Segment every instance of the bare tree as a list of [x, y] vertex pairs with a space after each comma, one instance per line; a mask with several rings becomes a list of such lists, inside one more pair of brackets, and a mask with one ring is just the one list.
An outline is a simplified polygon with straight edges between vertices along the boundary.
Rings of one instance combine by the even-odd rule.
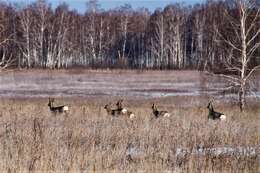
[[[246, 95], [247, 91], [250, 91], [250, 78], [253, 73], [260, 68], [260, 65], [253, 63], [253, 59], [259, 58], [259, 54], [256, 54], [260, 47], [260, 9], [256, 7], [254, 2], [250, 0], [232, 0], [227, 2], [231, 7], [230, 9], [226, 9], [225, 13], [228, 21], [226, 29], [224, 33], [221, 27], [217, 28], [218, 37], [219, 37], [218, 43], [224, 44], [223, 49], [227, 52], [226, 55], [227, 55], [224, 59], [224, 65], [226, 70], [230, 74], [220, 74], [219, 76], [223, 77], [231, 83], [231, 87], [238, 89], [239, 102], [240, 110], [243, 111], [246, 105]], [[235, 16], [237, 13], [238, 17]], [[229, 31], [229, 33], [226, 32]]]
[[206, 45], [204, 45], [204, 42], [206, 34], [205, 30], [206, 20], [205, 10], [200, 10], [200, 13], [196, 14], [194, 14], [194, 27], [196, 32], [195, 36], [196, 36], [196, 43], [195, 42], [196, 48], [196, 52], [197, 58], [196, 56], [197, 62], [198, 63], [196, 63], [198, 67], [197, 67], [198, 69], [202, 67], [203, 65], [207, 60], [206, 61], [203, 53], [205, 52], [203, 50], [205, 49]]
[[97, 48], [96, 50], [97, 41], [96, 37], [97, 33], [96, 25], [97, 21], [98, 5], [99, 7], [97, 0], [89, 0], [86, 5], [87, 5], [87, 12], [86, 16], [88, 19], [88, 26], [86, 26], [88, 31], [86, 32], [88, 33], [86, 37], [87, 37], [86, 42], [88, 43], [87, 45], [89, 46], [88, 51], [90, 56], [92, 60], [92, 64], [95, 64], [97, 59]]
[[36, 4], [35, 5], [36, 15], [37, 19], [35, 19], [35, 32], [36, 38], [34, 42], [37, 50], [37, 55], [35, 58], [35, 62], [40, 61], [40, 63], [49, 68], [54, 68], [55, 64], [55, 60], [51, 52], [48, 48], [48, 33], [51, 27], [50, 25], [51, 25], [50, 21], [51, 15], [50, 5], [48, 5], [46, 0], [37, 0]]
[[165, 63], [164, 59], [165, 55], [165, 48], [166, 50], [165, 43], [165, 21], [163, 13], [162, 14], [161, 10], [156, 10], [154, 14], [151, 16], [150, 21], [151, 23], [149, 27], [151, 28], [150, 35], [150, 44], [151, 58], [150, 56], [153, 65], [152, 66], [156, 68], [162, 68], [164, 63]]
[[167, 65], [166, 63], [167, 66], [171, 65], [175, 68], [181, 69], [184, 65], [184, 44], [183, 40], [184, 33], [185, 31], [183, 27], [185, 22], [185, 19], [184, 10], [182, 10], [180, 4], [175, 4], [177, 5], [170, 5], [165, 8], [164, 13], [166, 26], [165, 29], [166, 30], [165, 35], [165, 43], [166, 41], [165, 45], [168, 58], [166, 59]]
[[128, 30], [129, 20], [131, 13], [132, 7], [128, 4], [123, 5], [125, 6], [121, 6], [120, 10], [121, 14], [120, 21], [120, 37], [122, 37], [122, 48], [118, 51], [118, 55], [119, 59], [123, 65], [126, 65], [127, 63], [126, 51], [127, 35], [129, 31]]
[[[86, 4], [86, 12], [83, 16], [75, 10], [70, 10], [66, 4], [61, 4], [53, 10], [47, 0], [37, 0], [16, 10], [10, 4], [0, 3], [0, 57], [4, 57], [1, 65], [7, 63], [7, 58], [11, 56], [18, 61], [18, 66], [32, 68], [36, 67], [55, 68], [65, 68], [73, 66], [79, 66], [101, 68], [154, 68], [166, 69], [181, 68], [220, 70], [223, 66], [238, 75], [226, 75], [235, 79], [233, 80], [234, 87], [241, 88], [241, 101], [245, 92], [240, 86], [249, 85], [240, 78], [247, 80], [251, 74], [250, 70], [256, 71], [255, 66], [260, 63], [256, 57], [259, 53], [259, 19], [258, 14], [259, 4], [255, 6], [247, 3], [247, 8], [230, 5], [248, 1], [244, 0], [208, 1], [204, 4], [197, 5], [190, 7], [179, 4], [169, 4], [163, 9], [158, 9], [152, 14], [146, 9], [133, 10], [129, 4], [107, 11], [100, 8], [97, 0], [88, 0]], [[223, 13], [226, 9], [226, 18]], [[222, 45], [226, 51], [221, 49]]]
[[[50, 54], [55, 58], [56, 62], [55, 64], [56, 68], [67, 67], [69, 59], [69, 55], [71, 51], [69, 51], [69, 48], [68, 33], [70, 22], [69, 24], [68, 8], [67, 4], [63, 3], [64, 4], [61, 4], [56, 8], [54, 20], [51, 31], [49, 32], [48, 47]], [[57, 39], [52, 39], [52, 38], [56, 38]]]
[[[33, 17], [32, 10], [29, 8], [24, 8], [26, 9], [22, 9], [20, 13], [19, 11], [20, 21], [20, 23], [21, 29], [23, 33], [23, 41], [19, 41], [19, 47], [20, 51], [22, 54], [24, 58], [22, 58], [22, 61], [27, 61], [25, 62], [26, 63], [22, 62], [22, 65], [25, 65], [25, 63], [27, 67], [30, 68], [32, 63], [31, 64], [34, 48], [33, 50], [31, 40], [32, 30], [31, 32], [32, 25], [32, 21]], [[19, 65], [20, 67], [20, 64]]]
[[14, 61], [13, 60], [11, 56], [7, 57], [6, 56], [5, 52], [4, 51], [2, 57], [0, 57], [0, 72], [5, 69], [11, 66]]
[[7, 68], [12, 65], [13, 61], [12, 57], [10, 53], [6, 53], [8, 52], [8, 45], [11, 41], [11, 35], [8, 31], [8, 16], [6, 16], [5, 11], [6, 13], [5, 6], [4, 6], [0, 8], [0, 71], [1, 71]]

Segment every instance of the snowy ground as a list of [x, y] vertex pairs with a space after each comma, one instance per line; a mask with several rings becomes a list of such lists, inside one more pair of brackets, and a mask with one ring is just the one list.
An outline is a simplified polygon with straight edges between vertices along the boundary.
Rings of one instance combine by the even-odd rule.
[[[35, 70], [31, 71], [19, 71], [2, 73], [0, 76], [0, 97], [16, 97], [27, 98], [56, 97], [80, 97], [103, 96], [119, 96], [141, 98], [154, 98], [172, 96], [201, 96], [206, 95], [223, 96], [222, 92], [226, 85], [224, 81], [206, 75], [196, 71], [150, 71], [146, 72], [132, 71], [100, 71], [78, 70], [62, 71]], [[254, 93], [260, 98], [260, 91], [259, 88]], [[229, 92], [226, 96], [233, 96]], [[258, 86], [260, 86], [258, 81]]]

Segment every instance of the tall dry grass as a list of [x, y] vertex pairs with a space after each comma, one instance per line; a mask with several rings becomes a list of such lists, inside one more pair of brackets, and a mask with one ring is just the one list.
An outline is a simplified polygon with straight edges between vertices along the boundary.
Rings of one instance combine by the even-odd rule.
[[[260, 166], [259, 147], [260, 141], [259, 124], [260, 107], [253, 108], [244, 113], [230, 107], [219, 106], [219, 109], [227, 114], [228, 118], [227, 122], [207, 121], [207, 109], [203, 107], [166, 107], [173, 116], [167, 119], [161, 118], [156, 120], [151, 118], [151, 106], [150, 101], [141, 101], [126, 105], [137, 114], [137, 118], [132, 121], [124, 117], [113, 118], [107, 115], [103, 107], [106, 101], [94, 100], [79, 102], [72, 100], [59, 100], [60, 103], [65, 102], [70, 104], [71, 108], [69, 115], [54, 115], [50, 113], [47, 104], [47, 100], [34, 100], [0, 100], [0, 172], [7, 172], [255, 172], [259, 172]], [[249, 146], [258, 148], [258, 154], [249, 156], [243, 155], [214, 155], [208, 154], [201, 156], [188, 153], [180, 157], [176, 152], [178, 148], [196, 149], [202, 147], [208, 148], [213, 147], [225, 147], [223, 146], [240, 147]]]

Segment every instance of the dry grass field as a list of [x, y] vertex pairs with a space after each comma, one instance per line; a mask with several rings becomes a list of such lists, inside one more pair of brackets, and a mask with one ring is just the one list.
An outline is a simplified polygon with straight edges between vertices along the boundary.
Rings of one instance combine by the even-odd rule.
[[[1, 97], [0, 102], [0, 172], [96, 172], [202, 172], [241, 172], [256, 173], [260, 172], [260, 107], [258, 102], [252, 98], [250, 107], [243, 113], [234, 105], [234, 101], [216, 97], [215, 109], [227, 115], [227, 121], [215, 121], [207, 119], [208, 111], [206, 107], [211, 95], [202, 95], [160, 97], [127, 97], [127, 95], [94, 95], [90, 97], [67, 97], [58, 96], [54, 104], [60, 105], [68, 104], [70, 109], [68, 114], [54, 114], [49, 111], [48, 105], [48, 97], [25, 97], [30, 92], [30, 88], [26, 88], [24, 97]], [[124, 116], [113, 117], [105, 112], [104, 105], [110, 102], [114, 104], [120, 98], [125, 98], [124, 104], [127, 108], [135, 113], [136, 117], [132, 120]], [[159, 110], [167, 110], [172, 114], [167, 119], [163, 117], [156, 119], [152, 116], [152, 103], [157, 103]], [[168, 73], [164, 71], [161, 76], [156, 72], [151, 72], [155, 74], [149, 74], [151, 80], [160, 79]], [[167, 80], [173, 81], [184, 82], [180, 77], [176, 77], [172, 71]], [[145, 87], [144, 81], [152, 82], [140, 72], [141, 76], [136, 78]], [[25, 77], [20, 77], [28, 72], [23, 72], [18, 75], [21, 80], [16, 82], [21, 90]], [[89, 73], [84, 75], [80, 73], [81, 77], [76, 80], [79, 82], [88, 82]], [[187, 72], [185, 80], [196, 81], [201, 79], [191, 76], [191, 72]], [[134, 76], [140, 74], [136, 72], [128, 72], [130, 79], [134, 80]], [[101, 81], [99, 72], [90, 81]], [[160, 85], [156, 83], [148, 86], [157, 90]], [[3, 93], [8, 84], [4, 84], [0, 89]], [[57, 80], [47, 78], [51, 85]], [[70, 72], [73, 80], [78, 73]], [[110, 75], [106, 76], [102, 79], [113, 80]], [[8, 80], [8, 76], [2, 76], [2, 82]], [[39, 74], [40, 78], [45, 79], [44, 71], [43, 74]], [[122, 72], [120, 79], [125, 78]], [[169, 88], [163, 87], [168, 92]], [[124, 83], [123, 88], [128, 84]], [[126, 89], [124, 92], [130, 91]], [[142, 90], [143, 88], [136, 88]]]
[[[125, 105], [137, 115], [136, 119], [131, 120], [126, 117], [110, 117], [103, 108], [105, 103], [112, 100], [96, 99], [90, 100], [58, 99], [57, 103], [68, 103], [71, 108], [69, 114], [53, 115], [47, 107], [47, 99], [25, 99], [21, 100], [7, 99], [2, 99], [0, 103], [0, 164], [1, 172], [108, 172], [256, 172], [260, 171], [260, 158], [259, 153], [260, 133], [260, 107], [249, 108], [244, 114], [234, 107], [226, 105], [216, 105], [219, 110], [226, 113], [228, 119], [224, 122], [207, 120], [207, 109], [201, 106], [183, 107], [174, 106], [175, 100], [156, 100], [157, 105], [163, 105], [166, 101], [172, 103], [165, 107], [159, 106], [160, 109], [166, 109], [173, 115], [168, 118], [153, 119], [151, 115], [151, 105], [154, 100], [126, 101]], [[213, 148], [215, 147], [252, 147], [254, 151], [245, 151], [238, 153], [222, 153], [218, 154], [206, 153], [202, 154], [182, 153], [177, 153], [180, 149], [185, 148], [192, 152], [200, 148]]]

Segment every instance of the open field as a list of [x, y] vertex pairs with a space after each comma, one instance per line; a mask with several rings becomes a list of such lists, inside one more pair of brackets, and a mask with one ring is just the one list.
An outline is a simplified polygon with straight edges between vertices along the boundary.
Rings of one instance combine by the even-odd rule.
[[[147, 73], [133, 72], [88, 72], [83, 74], [78, 72], [69, 73], [65, 71], [57, 74], [63, 79], [53, 75], [58, 72], [42, 72], [28, 77], [28, 72], [22, 72], [11, 75], [18, 77], [16, 83], [8, 81], [10, 73], [3, 74], [1, 78], [1, 93], [7, 90], [9, 85], [10, 92], [20, 88], [21, 95], [1, 95], [0, 106], [0, 172], [119, 172], [248, 172], [258, 173], [260, 169], [260, 106], [257, 98], [251, 99], [252, 106], [242, 114], [231, 99], [225, 100], [224, 96], [216, 93], [214, 97], [216, 98], [215, 106], [218, 111], [223, 112], [227, 115], [227, 121], [222, 122], [209, 120], [207, 118], [208, 111], [206, 107], [208, 100], [212, 97], [207, 94], [191, 95], [165, 96], [166, 95], [140, 96], [131, 94], [130, 88], [152, 90], [163, 92], [175, 93], [179, 90], [188, 90], [193, 87], [191, 91], [212, 85], [215, 80], [208, 79], [202, 80], [201, 76], [193, 72], [168, 72], [152, 72]], [[118, 98], [125, 98], [124, 105], [138, 116], [132, 120], [125, 117], [110, 117], [104, 109], [104, 105], [110, 102], [115, 103]], [[47, 106], [49, 96], [57, 96], [56, 105], [68, 104], [70, 108], [69, 114], [53, 115]], [[161, 110], [168, 110], [172, 117], [153, 119], [151, 105], [155, 102]], [[56, 94], [56, 88], [73, 84], [70, 89], [77, 93], [75, 87], [79, 87], [81, 95], [66, 95], [67, 88], [61, 89], [60, 93]], [[103, 92], [108, 94], [97, 94], [97, 90], [101, 90], [100, 82], [103, 81]], [[181, 84], [186, 82], [196, 83], [186, 87]], [[30, 89], [28, 81], [37, 81]], [[157, 80], [164, 81], [169, 85], [160, 85]], [[37, 92], [41, 90], [42, 94], [34, 95], [33, 89]], [[59, 84], [64, 78], [68, 79], [63, 84]], [[124, 79], [128, 79], [130, 87], [128, 86]], [[88, 94], [92, 89], [94, 94]], [[113, 76], [120, 76], [114, 80]], [[50, 92], [44, 93], [46, 88]], [[51, 73], [47, 79], [47, 73]], [[177, 87], [176, 83], [181, 86]]]
[[[97, 172], [112, 171], [120, 172], [124, 170], [134, 171], [155, 172], [167, 171], [194, 172], [259, 172], [260, 158], [259, 148], [260, 140], [259, 126], [260, 122], [259, 117], [260, 111], [259, 107], [243, 113], [231, 107], [218, 106], [218, 109], [226, 113], [228, 117], [227, 122], [207, 121], [207, 109], [200, 107], [191, 107], [187, 108], [167, 107], [172, 114], [170, 118], [151, 119], [151, 108], [150, 101], [146, 103], [139, 102], [138, 106], [131, 106], [131, 102], [126, 102], [127, 107], [136, 113], [137, 117], [132, 121], [125, 117], [113, 118], [106, 114], [101, 101], [96, 100], [86, 101], [79, 103], [73, 100], [67, 101], [72, 106], [69, 115], [53, 115], [48, 111], [46, 100], [33, 100], [29, 99], [23, 101], [1, 100], [0, 137], [0, 162], [1, 172], [24, 172], [37, 170], [43, 172], [51, 171], [56, 172]], [[199, 148], [215, 148], [218, 147], [244, 148], [243, 153], [223, 153], [219, 155], [208, 153], [201, 155], [186, 153], [177, 153], [183, 148], [193, 151]]]
[[[224, 81], [214, 77], [206, 75], [197, 71], [130, 71], [120, 70], [108, 71], [104, 70], [100, 71], [80, 70], [49, 71], [37, 70], [29, 70], [27, 71], [17, 71], [2, 73], [0, 76], [0, 97], [23, 98], [31, 97], [36, 98], [53, 96], [56, 97], [77, 97], [86, 98], [99, 96], [100, 97], [123, 97], [140, 99], [169, 97], [170, 96], [208, 96], [223, 97], [223, 88], [227, 87]], [[254, 86], [253, 88], [257, 96], [260, 97], [260, 74], [255, 79]], [[226, 96], [230, 96], [230, 93], [226, 93]]]

